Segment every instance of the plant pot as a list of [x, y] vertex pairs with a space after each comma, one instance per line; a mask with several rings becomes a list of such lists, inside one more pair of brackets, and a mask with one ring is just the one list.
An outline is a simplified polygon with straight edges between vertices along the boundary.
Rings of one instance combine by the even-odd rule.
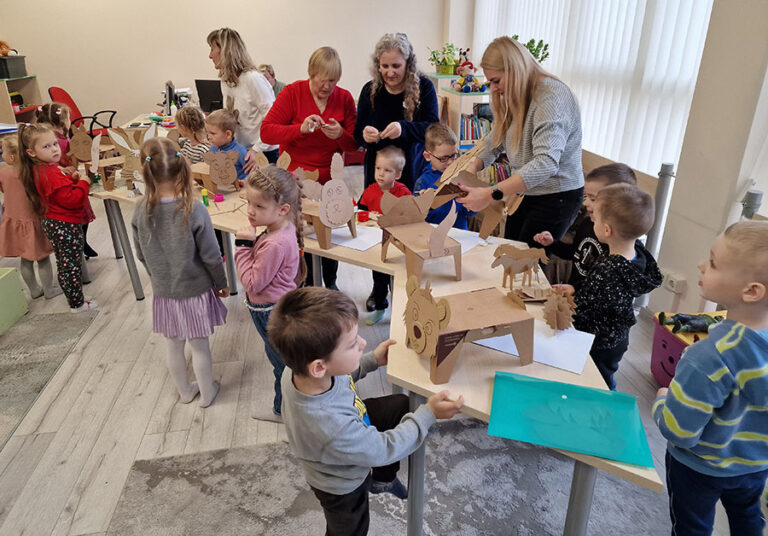
[[454, 74], [455, 66], [451, 65], [440, 64], [436, 66], [437, 72], [438, 74], [445, 75], [450, 75]]

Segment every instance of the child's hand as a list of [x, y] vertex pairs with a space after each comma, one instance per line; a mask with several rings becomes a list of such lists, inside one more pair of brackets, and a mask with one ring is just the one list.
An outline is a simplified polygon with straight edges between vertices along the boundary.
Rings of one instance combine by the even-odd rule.
[[538, 243], [544, 246], [548, 246], [552, 244], [554, 240], [550, 232], [544, 231], [533, 236], [533, 240]]
[[300, 130], [302, 134], [306, 134], [314, 132], [318, 128], [326, 124], [320, 115], [313, 114], [306, 117], [301, 126]]
[[239, 229], [236, 234], [236, 239], [255, 241], [257, 237], [256, 232], [254, 228], [250, 226], [246, 226]]
[[657, 398], [661, 396], [666, 396], [669, 388], [663, 387], [657, 390], [656, 396]]
[[426, 404], [434, 414], [437, 419], [447, 419], [451, 418], [458, 413], [463, 404], [463, 396], [459, 396], [456, 401], [451, 401], [449, 398], [449, 392], [445, 390], [430, 396]]
[[571, 296], [575, 294], [575, 289], [572, 285], [568, 284], [556, 284], [552, 285], [552, 289], [559, 292], [563, 293], [567, 296]]
[[388, 138], [392, 139], [396, 139], [400, 137], [402, 133], [402, 127], [398, 121], [391, 122], [381, 133], [380, 136], [383, 139]]
[[73, 183], [77, 183], [81, 178], [80, 173], [77, 171], [75, 171], [71, 173], [69, 177], [70, 179]]
[[340, 138], [342, 136], [343, 132], [342, 126], [335, 119], [331, 118], [328, 123], [321, 125], [322, 132], [330, 139], [333, 140]]
[[397, 343], [394, 339], [388, 339], [379, 344], [373, 351], [375, 357], [378, 365], [381, 366], [387, 365], [388, 361], [388, 348], [392, 345]]
[[221, 298], [225, 298], [229, 296], [230, 295], [230, 291], [229, 287], [226, 287], [222, 289], [217, 289], [216, 292], [217, 296]]
[[375, 127], [369, 126], [364, 127], [362, 134], [364, 141], [368, 143], [377, 143], [381, 138], [379, 131]]

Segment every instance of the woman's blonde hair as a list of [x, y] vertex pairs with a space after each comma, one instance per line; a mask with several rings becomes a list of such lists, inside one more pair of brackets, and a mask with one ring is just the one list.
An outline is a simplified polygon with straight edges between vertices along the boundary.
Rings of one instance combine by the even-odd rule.
[[314, 51], [310, 57], [308, 64], [308, 74], [310, 78], [317, 76], [325, 79], [338, 81], [341, 77], [342, 69], [340, 58], [337, 51], [333, 47], [325, 46]]
[[146, 212], [151, 216], [160, 199], [158, 188], [158, 183], [169, 182], [173, 183], [175, 196], [182, 198], [177, 210], [183, 210], [185, 224], [191, 212], [194, 203], [192, 184], [192, 178], [188, 162], [181, 154], [174, 143], [169, 138], [157, 137], [148, 140], [142, 145], [140, 155], [142, 166], [142, 173], [146, 188]]
[[240, 75], [244, 72], [255, 70], [257, 69], [247, 50], [243, 41], [238, 32], [230, 28], [222, 28], [211, 32], [207, 37], [207, 44], [212, 47], [215, 46], [220, 49], [220, 54], [219, 77], [230, 87], [236, 87], [238, 83]]
[[177, 125], [181, 126], [191, 131], [195, 137], [195, 141], [202, 143], [206, 140], [205, 123], [205, 117], [199, 107], [190, 104], [183, 106], [177, 111], [175, 118]]
[[481, 64], [482, 69], [502, 71], [505, 84], [505, 89], [503, 95], [491, 93], [490, 103], [494, 118], [492, 133], [492, 143], [497, 146], [503, 144], [507, 132], [513, 125], [512, 148], [518, 149], [522, 136], [526, 115], [535, 92], [536, 86], [542, 76], [552, 76], [541, 68], [529, 51], [515, 39], [504, 36], [495, 39], [488, 45], [482, 57]]
[[56, 103], [48, 103], [37, 108], [35, 112], [35, 123], [48, 125], [54, 130], [64, 132], [66, 135], [64, 121], [70, 118], [70, 109], [66, 104]]
[[375, 99], [379, 91], [384, 90], [384, 80], [379, 70], [381, 53], [395, 50], [400, 52], [403, 56], [406, 66], [404, 78], [405, 85], [404, 94], [404, 118], [409, 121], [413, 120], [414, 113], [420, 102], [420, 72], [417, 66], [417, 62], [413, 47], [405, 33], [397, 33], [393, 34], [386, 34], [377, 42], [372, 59], [371, 73], [373, 78], [370, 93], [371, 104], [373, 108]]
[[302, 184], [293, 174], [274, 165], [270, 165], [266, 167], [254, 169], [247, 178], [246, 185], [257, 190], [262, 194], [279, 205], [289, 204], [291, 212], [292, 220], [295, 226], [297, 243], [300, 251], [300, 264], [295, 281], [297, 285], [301, 285], [305, 280], [307, 273], [307, 267], [304, 258], [304, 245], [302, 211]]
[[50, 125], [43, 123], [36, 124], [20, 123], [18, 131], [18, 152], [17, 150], [18, 157], [19, 173], [25, 192], [34, 212], [41, 217], [46, 212], [47, 207], [37, 188], [37, 175], [35, 167], [38, 163], [27, 153], [27, 149], [33, 149], [36, 141], [41, 135], [54, 132]]

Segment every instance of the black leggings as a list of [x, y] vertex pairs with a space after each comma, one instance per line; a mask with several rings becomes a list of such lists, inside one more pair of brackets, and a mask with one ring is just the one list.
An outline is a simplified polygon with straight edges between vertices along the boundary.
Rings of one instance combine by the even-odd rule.
[[549, 231], [555, 240], [560, 240], [573, 222], [583, 202], [583, 187], [574, 190], [537, 196], [525, 196], [518, 209], [506, 219], [505, 238], [528, 243], [532, 247], [540, 247], [533, 239], [534, 234], [544, 231]]

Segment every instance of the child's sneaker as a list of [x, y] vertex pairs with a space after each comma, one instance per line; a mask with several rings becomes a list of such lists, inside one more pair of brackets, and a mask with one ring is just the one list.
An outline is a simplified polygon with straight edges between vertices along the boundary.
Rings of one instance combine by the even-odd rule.
[[386, 310], [384, 309], [380, 309], [371, 314], [365, 321], [366, 325], [372, 326], [382, 320], [385, 314]]
[[90, 310], [94, 310], [98, 308], [98, 304], [93, 300], [85, 300], [83, 304], [79, 307], [75, 308], [70, 308], [71, 313], [77, 313], [86, 311]]
[[386, 482], [372, 481], [370, 492], [371, 494], [389, 493], [400, 499], [406, 500], [408, 496], [408, 492], [405, 486], [400, 482], [398, 478], [395, 478], [392, 482]]

